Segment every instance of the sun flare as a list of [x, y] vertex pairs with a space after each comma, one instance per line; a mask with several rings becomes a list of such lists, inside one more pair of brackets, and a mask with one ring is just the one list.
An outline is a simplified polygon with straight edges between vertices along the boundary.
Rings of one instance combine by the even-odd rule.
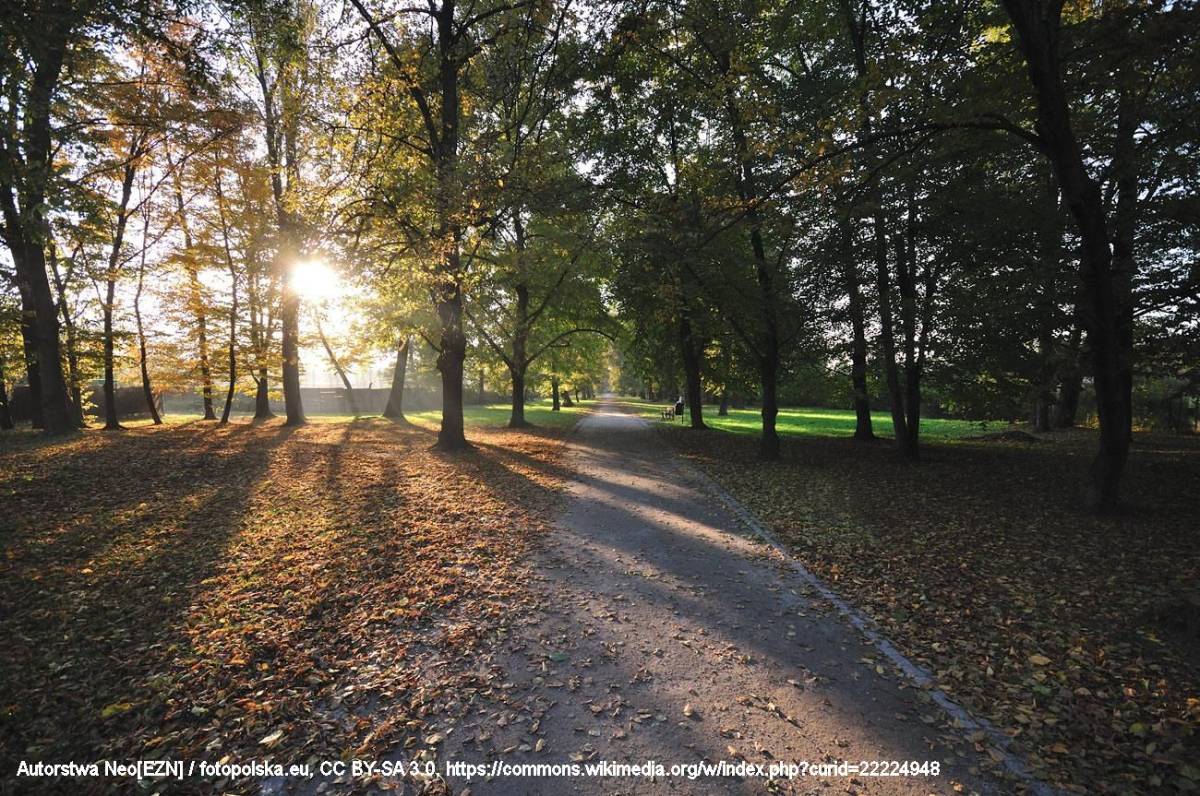
[[343, 291], [340, 276], [322, 260], [305, 260], [294, 264], [289, 275], [289, 283], [292, 290], [304, 300], [322, 302], [339, 297]]

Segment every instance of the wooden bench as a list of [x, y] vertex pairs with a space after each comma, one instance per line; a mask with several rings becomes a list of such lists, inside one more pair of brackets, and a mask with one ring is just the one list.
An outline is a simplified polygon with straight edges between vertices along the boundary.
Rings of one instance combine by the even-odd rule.
[[674, 408], [672, 405], [671, 407], [665, 408], [661, 410], [661, 419], [668, 421], [673, 421], [675, 417]]

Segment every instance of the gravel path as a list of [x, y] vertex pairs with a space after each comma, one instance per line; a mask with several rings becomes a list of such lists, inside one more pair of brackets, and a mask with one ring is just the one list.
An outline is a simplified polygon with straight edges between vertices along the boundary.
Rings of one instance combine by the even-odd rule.
[[[469, 786], [471, 794], [814, 793], [1009, 793], [1017, 788], [980, 773], [993, 767], [967, 743], [956, 743], [945, 718], [922, 691], [909, 685], [773, 553], [743, 536], [736, 519], [677, 468], [661, 437], [642, 420], [605, 403], [581, 422], [569, 446], [569, 464], [575, 475], [566, 512], [533, 563], [541, 607], [522, 623], [493, 664], [503, 682], [447, 735], [439, 758], [487, 765], [498, 759], [510, 764], [662, 763], [665, 777], [450, 777], [455, 791]], [[707, 763], [857, 763], [864, 761], [936, 761], [941, 775], [880, 777], [828, 772], [789, 780], [747, 776], [670, 776], [671, 765]]]

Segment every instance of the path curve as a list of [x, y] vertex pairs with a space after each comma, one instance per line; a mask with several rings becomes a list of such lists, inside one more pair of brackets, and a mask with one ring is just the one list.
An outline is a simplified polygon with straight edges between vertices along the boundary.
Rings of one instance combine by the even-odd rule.
[[743, 535], [738, 520], [675, 461], [660, 435], [643, 420], [606, 401], [579, 422], [566, 453], [573, 473], [566, 510], [531, 564], [542, 608], [523, 620], [494, 662], [506, 683], [448, 736], [440, 758], [487, 765], [494, 761], [554, 765], [608, 761], [632, 764], [758, 763], [788, 762], [937, 761], [941, 775], [887, 777], [829, 774], [774, 781], [745, 776], [649, 777], [449, 777], [456, 792], [469, 787], [470, 794], [831, 793], [930, 794], [1015, 792], [1016, 785], [979, 773], [995, 766], [968, 743], [955, 743], [945, 715], [851, 627], [777, 553]]

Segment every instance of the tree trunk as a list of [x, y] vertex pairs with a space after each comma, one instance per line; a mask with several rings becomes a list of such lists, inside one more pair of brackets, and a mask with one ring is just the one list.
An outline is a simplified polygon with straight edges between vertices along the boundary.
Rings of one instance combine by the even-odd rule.
[[570, 389], [563, 388], [561, 391], [561, 404], [563, 407], [570, 408], [574, 406], [574, 403], [572, 399]]
[[764, 459], [771, 460], [779, 458], [780, 444], [776, 429], [776, 421], [778, 412], [777, 393], [778, 353], [776, 349], [773, 360], [770, 356], [760, 357], [760, 379], [762, 387], [762, 402], [761, 411], [763, 432], [759, 455]]
[[66, 356], [68, 368], [67, 374], [70, 396], [71, 409], [77, 427], [82, 428], [86, 426], [86, 420], [83, 409], [76, 329], [67, 304], [67, 281], [62, 276], [59, 268], [57, 254], [51, 242], [49, 260], [58, 298], [58, 305], [63, 328], [65, 332]]
[[1037, 432], [1049, 432], [1053, 426], [1055, 371], [1055, 339], [1058, 299], [1057, 288], [1062, 259], [1062, 227], [1057, 189], [1050, 174], [1050, 184], [1046, 192], [1045, 206], [1039, 228], [1039, 265], [1041, 276], [1036, 303], [1037, 315], [1037, 357], [1034, 375], [1031, 427]]
[[[294, 159], [294, 149], [286, 145], [288, 136], [283, 133], [275, 102], [276, 85], [269, 80], [263, 59], [257, 58], [256, 74], [263, 96], [265, 146], [271, 173], [270, 181], [279, 237], [275, 258], [275, 269], [281, 284], [281, 367], [287, 426], [300, 426], [306, 423], [300, 390], [299, 365], [299, 296], [290, 284], [289, 271], [295, 265], [299, 254], [297, 242], [297, 222], [287, 204], [287, 194], [298, 171], [298, 166]], [[285, 174], [289, 178], [288, 187], [283, 186]], [[284, 118], [283, 129], [289, 129]]]
[[32, 297], [26, 298], [27, 290], [21, 290], [22, 308], [20, 331], [21, 331], [26, 378], [30, 396], [30, 413], [33, 429], [44, 429], [45, 425], [41, 375], [38, 363], [39, 351], [36, 326], [36, 314], [32, 308]]
[[247, 299], [251, 342], [253, 346], [257, 376], [252, 370], [251, 374], [256, 386], [254, 421], [275, 418], [270, 406], [268, 370], [265, 364], [267, 360], [269, 344], [269, 322], [262, 312], [260, 297], [261, 283], [251, 271], [247, 273]]
[[115, 275], [111, 271], [106, 277], [106, 296], [103, 308], [103, 358], [104, 372], [103, 393], [105, 401], [105, 431], [121, 430], [117, 411], [115, 396], [113, 320], [113, 305], [115, 298]]
[[306, 417], [303, 409], [300, 386], [299, 346], [298, 339], [299, 298], [294, 289], [285, 283], [280, 317], [281, 323], [282, 383], [284, 393], [286, 418], [285, 426], [299, 426], [306, 424]]
[[334, 352], [325, 335], [319, 317], [316, 324], [319, 338], [331, 364], [343, 385], [351, 412], [356, 418], [360, 415], [354, 395], [352, 385]]
[[232, 254], [222, 186], [223, 173], [218, 163], [214, 181], [218, 213], [222, 231], [223, 248], [230, 280], [231, 297], [228, 344], [227, 348], [229, 375], [226, 396], [220, 422], [221, 426], [229, 423], [237, 380], [236, 344], [237, 340], [237, 320], [239, 305], [236, 267]]
[[261, 367], [255, 380], [256, 384], [255, 412], [254, 419], [257, 420], [274, 418], [275, 416], [270, 406], [269, 393], [268, 371], [265, 367]]
[[202, 290], [197, 270], [193, 264], [188, 266], [189, 289], [197, 326], [197, 339], [201, 380], [204, 420], [216, 420], [213, 397], [214, 392], [208, 344], [207, 317]]
[[162, 420], [159, 414], [148, 367], [147, 347], [142, 315], [140, 311], [140, 299], [143, 293], [144, 281], [146, 248], [143, 243], [138, 275], [138, 282], [134, 300], [134, 309], [139, 349], [139, 365], [142, 387], [145, 400], [154, 425], [162, 425]]
[[52, 435], [65, 434], [75, 429], [71, 414], [66, 382], [62, 370], [59, 340], [59, 328], [56, 311], [47, 280], [45, 258], [40, 246], [27, 247], [27, 257], [32, 275], [28, 280], [31, 286], [35, 313], [33, 325], [36, 336], [37, 378], [39, 384], [41, 413], [45, 432]]
[[525, 385], [526, 373], [523, 367], [513, 365], [510, 369], [510, 373], [512, 389], [511, 396], [511, 413], [508, 428], [522, 428], [530, 426], [525, 417]]
[[865, 315], [859, 275], [853, 244], [853, 231], [850, 218], [843, 220], [843, 260], [845, 289], [848, 297], [848, 309], [852, 330], [851, 357], [851, 380], [856, 423], [853, 439], [867, 441], [876, 439], [873, 430], [867, 381], [867, 345], [865, 329]]
[[21, 118], [22, 124], [24, 163], [17, 166], [6, 151], [2, 168], [9, 178], [15, 178], [18, 168], [24, 173], [18, 185], [8, 181], [0, 193], [0, 208], [4, 221], [4, 242], [8, 246], [15, 268], [17, 282], [30, 336], [23, 336], [26, 347], [27, 376], [30, 382], [31, 399], [35, 399], [34, 417], [40, 415], [45, 432], [51, 435], [66, 434], [75, 429], [62, 369], [57, 310], [48, 281], [44, 242], [51, 240], [45, 197], [46, 189], [54, 174], [51, 113], [73, 25], [73, 14], [57, 14], [55, 23], [38, 32], [41, 58], [32, 65], [32, 79]]
[[[436, 449], [452, 453], [470, 448], [466, 440], [463, 415], [464, 395], [464, 365], [466, 350], [466, 341], [462, 326], [462, 298], [457, 284], [444, 287], [437, 307], [441, 328], [441, 349], [437, 358], [437, 367], [441, 375], [442, 393], [442, 414]], [[456, 250], [447, 257], [457, 262], [458, 254]], [[457, 274], [457, 265], [451, 271]]]
[[880, 339], [883, 358], [883, 364], [895, 439], [903, 455], [910, 456], [906, 446], [908, 441], [907, 420], [904, 408], [904, 396], [901, 389], [896, 352], [891, 296], [891, 279], [887, 251], [888, 247], [885, 216], [879, 210], [873, 220], [875, 243], [875, 264], [880, 322]]
[[3, 361], [0, 361], [0, 430], [10, 430], [14, 429], [14, 425], [10, 409], [6, 378]]
[[[902, 442], [900, 448], [902, 455], [911, 460], [919, 460], [919, 433], [921, 398], [920, 385], [922, 365], [920, 361], [923, 355], [918, 353], [917, 338], [918, 334], [916, 272], [917, 268], [915, 191], [911, 183], [906, 188], [906, 221], [904, 234], [897, 236], [897, 287], [901, 302], [900, 313], [904, 344], [904, 402], [906, 438]], [[927, 294], [927, 302], [931, 297]]]
[[1081, 328], [1076, 322], [1072, 327], [1065, 363], [1059, 377], [1059, 386], [1058, 395], [1054, 408], [1053, 424], [1055, 428], [1065, 429], [1074, 427], [1077, 421], [1079, 399], [1082, 391], [1082, 372], [1081, 359], [1084, 355], [1081, 349]]
[[177, 219], [183, 236], [184, 250], [184, 267], [188, 281], [188, 297], [189, 309], [197, 324], [197, 341], [203, 405], [203, 420], [216, 420], [213, 403], [213, 387], [207, 337], [207, 315], [205, 302], [199, 277], [197, 264], [191, 259], [193, 255], [193, 241], [187, 217], [182, 186], [182, 165], [177, 169], [167, 152], [168, 165], [172, 168], [172, 180]]
[[750, 239], [754, 260], [760, 300], [760, 339], [758, 343], [759, 364], [762, 395], [762, 436], [760, 444], [760, 456], [767, 460], [778, 459], [780, 451], [780, 444], [776, 429], [778, 372], [780, 361], [780, 337], [776, 312], [776, 289], [771, 266], [767, 259], [762, 233], [762, 220], [756, 204], [758, 200], [757, 179], [752, 156], [741, 118], [733, 86], [731, 58], [728, 52], [719, 54], [718, 65], [726, 79], [725, 97], [726, 109], [738, 164], [736, 179], [739, 197], [748, 207], [746, 218], [750, 228]]
[[1087, 503], [1096, 510], [1107, 513], [1118, 509], [1120, 477], [1127, 459], [1132, 435], [1132, 311], [1131, 288], [1133, 253], [1120, 227], [1133, 225], [1137, 186], [1132, 160], [1136, 123], [1124, 93], [1118, 111], [1117, 147], [1113, 165], [1118, 185], [1117, 196], [1118, 234], [1111, 238], [1104, 200], [1099, 187], [1087, 171], [1082, 150], [1072, 126], [1059, 52], [1062, 6], [1031, 0], [1002, 0], [1017, 32], [1018, 42], [1026, 60], [1037, 107], [1037, 127], [1042, 149], [1054, 168], [1064, 200], [1075, 221], [1080, 240], [1080, 279], [1082, 294], [1082, 322], [1088, 334], [1100, 427], [1100, 446], [1092, 465]]
[[388, 400], [382, 416], [399, 421], [404, 420], [403, 401], [407, 367], [410, 352], [411, 336], [406, 335], [399, 344]]
[[441, 329], [441, 345], [437, 365], [442, 377], [442, 415], [437, 448], [444, 451], [460, 451], [470, 447], [466, 440], [463, 418], [463, 382], [466, 341], [463, 329], [463, 307], [460, 252], [462, 233], [456, 216], [462, 193], [458, 181], [460, 106], [459, 83], [460, 54], [455, 51], [459, 33], [456, 28], [456, 3], [452, 0], [444, 0], [435, 16], [438, 30], [440, 105], [434, 164], [438, 181], [438, 211], [441, 236], [444, 240], [445, 252], [439, 269], [442, 282], [436, 302]]
[[[529, 425], [525, 417], [525, 393], [526, 375], [530, 361], [527, 355], [528, 339], [531, 325], [529, 285], [522, 279], [515, 286], [516, 301], [515, 308], [515, 319], [512, 336], [510, 355], [506, 357], [512, 385], [510, 418], [508, 428], [523, 428]], [[514, 217], [514, 230], [516, 243], [520, 256], [524, 257], [525, 241], [525, 232], [518, 212]]]
[[[115, 399], [114, 357], [114, 334], [113, 321], [115, 298], [115, 289], [124, 237], [129, 215], [127, 211], [136, 172], [135, 162], [131, 159], [124, 167], [121, 196], [117, 210], [116, 225], [105, 275], [106, 292], [103, 310], [105, 423], [104, 430], [120, 430]], [[136, 137], [130, 147], [130, 158], [140, 149]]]
[[689, 409], [690, 427], [697, 430], [706, 428], [702, 414], [702, 405], [701, 356], [696, 342], [685, 302], [680, 312], [679, 327], [680, 348], [685, 372], [686, 396]]
[[508, 362], [512, 387], [510, 420], [508, 424], [509, 428], [523, 428], [529, 425], [525, 415], [525, 389], [528, 364], [527, 354], [528, 318], [528, 287], [522, 284], [517, 286], [517, 321], [513, 335], [511, 355]]
[[553, 376], [551, 380], [552, 392], [552, 411], [560, 411], [560, 404], [559, 381], [557, 376]]
[[231, 292], [230, 325], [228, 347], [229, 378], [226, 396], [220, 422], [223, 426], [229, 422], [237, 381], [236, 341], [237, 327], [238, 298], [236, 276], [231, 264], [230, 274], [231, 278]]
[[481, 368], [478, 373], [477, 396], [477, 403], [482, 407], [485, 403], [486, 396], [485, 389], [485, 376], [484, 372]]
[[[875, 440], [870, 410], [870, 398], [867, 386], [867, 346], [865, 330], [865, 314], [857, 263], [853, 247], [853, 231], [851, 213], [845, 219], [843, 246], [846, 289], [849, 301], [849, 313], [852, 327], [851, 376], [856, 423], [854, 440]], [[858, 82], [858, 102], [860, 118], [859, 140], [863, 141], [870, 135], [872, 123], [866, 62], [866, 39], [870, 5], [867, 0], [863, 0], [857, 20], [848, 0], [841, 0], [840, 6], [851, 40]], [[876, 267], [879, 267], [880, 204], [876, 204]], [[877, 202], [882, 198], [877, 185], [872, 185], [872, 192]], [[886, 245], [885, 241], [883, 265], [886, 269]], [[889, 396], [894, 396], [889, 385]]]

